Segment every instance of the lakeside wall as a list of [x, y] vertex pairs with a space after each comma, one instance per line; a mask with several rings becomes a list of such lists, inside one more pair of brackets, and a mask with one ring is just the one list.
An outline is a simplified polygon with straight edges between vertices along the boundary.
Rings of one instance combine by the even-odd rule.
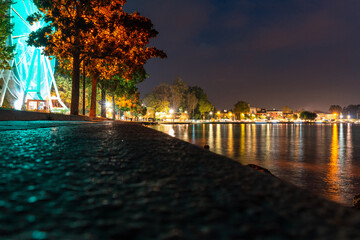
[[4, 109], [0, 109], [0, 121], [37, 121], [41, 120], [46, 121], [44, 120], [66, 121], [87, 121], [100, 120], [100, 118], [91, 118], [87, 116], [77, 115], [79, 116], [73, 115], [69, 115], [50, 113], [36, 112], [24, 111], [12, 110]]

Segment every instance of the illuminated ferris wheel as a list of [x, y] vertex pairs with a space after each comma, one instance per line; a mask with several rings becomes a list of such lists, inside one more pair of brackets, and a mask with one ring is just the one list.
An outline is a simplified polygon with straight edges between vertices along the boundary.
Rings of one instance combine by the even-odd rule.
[[12, 106], [16, 109], [21, 109], [28, 100], [47, 100], [50, 110], [55, 110], [56, 108], [67, 109], [65, 105], [61, 100], [55, 80], [54, 76], [55, 60], [51, 60], [42, 54], [42, 49], [29, 46], [26, 42], [30, 33], [44, 26], [46, 23], [42, 21], [37, 22], [31, 26], [26, 20], [28, 16], [38, 11], [32, 0], [18, 0], [10, 6], [11, 21], [14, 26], [13, 31], [8, 40], [8, 44], [15, 45], [15, 57], [11, 62], [12, 70], [4, 70], [0, 71], [0, 77], [2, 81], [2, 87], [0, 97], [0, 106], [3, 105], [5, 97]]

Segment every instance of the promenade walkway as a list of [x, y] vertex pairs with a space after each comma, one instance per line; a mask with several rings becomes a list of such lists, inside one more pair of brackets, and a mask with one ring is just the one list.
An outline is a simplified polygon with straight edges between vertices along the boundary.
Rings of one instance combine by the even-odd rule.
[[360, 239], [360, 212], [322, 199], [265, 173], [261, 173], [228, 159], [138, 124], [111, 122], [44, 122], [0, 122], [0, 238], [5, 239]]

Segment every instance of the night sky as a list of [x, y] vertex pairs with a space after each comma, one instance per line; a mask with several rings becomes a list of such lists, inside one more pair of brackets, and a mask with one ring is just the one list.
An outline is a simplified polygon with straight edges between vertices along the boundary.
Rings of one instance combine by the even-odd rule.
[[277, 108], [287, 105], [293, 109], [320, 110], [327, 111], [332, 103], [344, 106], [351, 104], [360, 104], [360, 1], [355, 0], [184, 0], [128, 0], [125, 10], [129, 12], [137, 11], [142, 15], [150, 18], [159, 32], [158, 37], [150, 43], [168, 54], [168, 60], [152, 59], [144, 66], [151, 77], [139, 85], [142, 97], [160, 83], [165, 82], [170, 83], [179, 76], [191, 86], [201, 86], [207, 93], [210, 101], [219, 109], [230, 109], [238, 100], [245, 100], [254, 107]]

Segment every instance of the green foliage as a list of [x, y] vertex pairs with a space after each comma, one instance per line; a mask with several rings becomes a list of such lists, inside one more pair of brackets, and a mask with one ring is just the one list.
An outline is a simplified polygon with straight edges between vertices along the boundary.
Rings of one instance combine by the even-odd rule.
[[238, 101], [234, 106], [234, 112], [237, 119], [240, 119], [241, 114], [245, 114], [250, 112], [250, 108], [248, 103], [244, 101]]
[[100, 81], [100, 85], [105, 88], [106, 92], [111, 96], [121, 97], [125, 95], [131, 95], [135, 94], [138, 90], [138, 89], [137, 85], [142, 82], [147, 78], [148, 78], [148, 75], [143, 67], [141, 67], [135, 71], [132, 77], [131, 81], [128, 81], [121, 76], [123, 75], [115, 75], [112, 79], [108, 80], [104, 79]]
[[159, 93], [155, 91], [154, 91], [150, 93], [146, 95], [146, 96], [144, 99], [144, 103], [145, 103], [147, 107], [153, 108], [155, 111], [156, 112], [167, 112], [169, 109], [170, 103], [167, 99], [167, 97], [162, 95]]
[[180, 78], [176, 78], [178, 79], [169, 85], [165, 83], [158, 85], [151, 93], [147, 94], [143, 100], [147, 107], [149, 107], [155, 110], [155, 112], [167, 112], [171, 108], [176, 112], [181, 111], [187, 111], [196, 119], [200, 119], [213, 109], [213, 105], [209, 101], [206, 94], [202, 88], [196, 86], [194, 87], [188, 87], [186, 83]]
[[8, 0], [1, 0], [0, 3], [0, 69], [11, 69], [11, 67], [9, 63], [12, 59], [14, 57], [14, 53], [13, 53], [15, 46], [9, 46], [8, 41], [10, 33], [11, 34], [13, 26], [10, 22], [9, 10], [11, 5], [12, 1]]
[[303, 120], [314, 120], [316, 119], [317, 115], [316, 113], [307, 111], [303, 111], [302, 113], [301, 111], [299, 118]]
[[[198, 102], [194, 111], [193, 117], [196, 119], [200, 119], [204, 114], [206, 112], [212, 111], [210, 107], [210, 111], [208, 105], [210, 103], [211, 104], [208, 99], [208, 97], [204, 90], [201, 87], [195, 86], [191, 87], [190, 86], [188, 92], [190, 92], [194, 94], [198, 100]], [[209, 110], [208, 111], [204, 111], [207, 110]], [[201, 111], [200, 109], [201, 106]]]
[[70, 107], [71, 101], [71, 87], [72, 87], [70, 78], [64, 75], [59, 74], [55, 74], [55, 80], [57, 84], [60, 97], [64, 103], [67, 107]]
[[192, 86], [191, 88], [190, 86], [188, 91], [191, 92], [195, 93], [196, 98], [200, 100], [201, 99], [208, 99], [207, 95], [204, 90], [200, 87], [196, 86]]
[[213, 107], [213, 105], [206, 99], [200, 99], [198, 103], [199, 107], [199, 111], [201, 115], [201, 116], [205, 116], [205, 113], [207, 113], [211, 111]]

